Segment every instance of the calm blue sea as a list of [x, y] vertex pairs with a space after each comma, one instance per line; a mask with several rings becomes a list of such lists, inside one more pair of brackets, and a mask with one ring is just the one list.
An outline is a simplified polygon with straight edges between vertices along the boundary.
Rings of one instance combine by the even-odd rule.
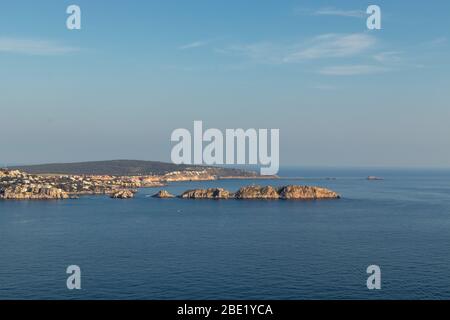
[[[250, 183], [278, 185], [301, 184], [326, 186], [342, 194], [343, 199], [323, 201], [260, 201], [156, 199], [149, 197], [160, 189], [141, 189], [134, 200], [120, 200], [89, 196], [67, 201], [0, 201], [0, 299], [318, 299], [450, 299], [450, 171], [438, 170], [336, 169], [291, 169], [281, 170], [280, 175], [301, 178], [275, 181], [227, 181], [175, 183], [164, 189], [176, 194], [190, 188], [219, 186], [233, 190]], [[373, 264], [380, 265], [382, 273], [382, 290], [370, 292], [366, 286], [366, 268]], [[69, 291], [66, 287], [66, 268], [70, 265], [79, 265], [82, 271], [82, 291]], [[368, 175], [385, 177], [384, 181], [366, 181]]]

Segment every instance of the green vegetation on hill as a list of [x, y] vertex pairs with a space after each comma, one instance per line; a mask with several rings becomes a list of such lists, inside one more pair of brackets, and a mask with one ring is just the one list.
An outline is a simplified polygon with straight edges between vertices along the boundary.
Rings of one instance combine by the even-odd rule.
[[178, 171], [189, 171], [208, 170], [211, 174], [219, 176], [255, 176], [256, 173], [237, 169], [213, 167], [209, 166], [175, 165], [176, 164], [153, 161], [125, 160], [112, 160], [110, 161], [99, 161], [72, 163], [65, 163], [45, 164], [13, 167], [12, 169], [17, 169], [32, 174], [51, 174], [84, 175], [109, 175], [122, 176], [145, 175], [161, 175], [169, 172]]

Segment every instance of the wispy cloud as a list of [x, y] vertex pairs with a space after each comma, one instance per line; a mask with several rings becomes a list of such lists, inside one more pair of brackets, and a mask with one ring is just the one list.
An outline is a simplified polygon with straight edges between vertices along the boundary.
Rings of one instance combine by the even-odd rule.
[[336, 76], [344, 76], [365, 75], [381, 73], [389, 71], [389, 69], [385, 67], [373, 65], [345, 65], [343, 66], [336, 66], [326, 67], [319, 70], [319, 73], [323, 75]]
[[347, 17], [362, 18], [366, 15], [365, 11], [361, 10], [345, 10], [332, 7], [327, 7], [325, 8], [321, 8], [313, 12], [313, 15], [328, 16], [336, 16]]
[[186, 44], [183, 45], [178, 48], [180, 50], [185, 50], [197, 48], [202, 47], [208, 44], [208, 42], [206, 41], [197, 41], [193, 42]]
[[401, 61], [401, 56], [400, 58], [401, 52], [395, 51], [387, 51], [385, 52], [381, 52], [374, 55], [373, 57], [377, 62], [384, 63], [397, 63]]
[[269, 64], [279, 64], [284, 62], [283, 60], [285, 56], [287, 48], [282, 45], [279, 45], [268, 42], [259, 42], [261, 43], [243, 44], [231, 45], [221, 49], [216, 49], [216, 52], [232, 56], [238, 56], [243, 57], [249, 59], [254, 62], [258, 63]]
[[285, 62], [293, 62], [301, 60], [337, 57], [347, 57], [359, 54], [374, 46], [377, 40], [374, 37], [364, 33], [352, 34], [348, 35], [336, 34], [327, 34], [318, 36], [311, 41], [306, 48], [300, 48], [294, 52], [291, 53], [285, 57]]
[[333, 7], [324, 7], [317, 9], [310, 9], [299, 7], [294, 9], [295, 14], [301, 15], [322, 16], [332, 16], [343, 17], [360, 18], [364, 18], [366, 15], [366, 11], [358, 9], [353, 10], [347, 9], [341, 9]]
[[325, 58], [338, 58], [351, 57], [362, 53], [373, 47], [376, 43], [376, 38], [366, 33], [360, 33], [358, 34], [324, 34], [308, 40], [304, 42], [291, 45], [282, 45], [268, 42], [251, 44], [230, 46], [219, 51], [227, 54], [243, 56], [259, 63], [284, 64], [289, 63], [297, 63], [309, 60]]
[[[356, 33], [354, 34], [325, 34], [317, 36], [301, 42], [290, 45], [280, 44], [269, 42], [263, 42], [251, 44], [230, 46], [218, 52], [226, 54], [244, 57], [255, 63], [271, 64], [275, 65], [303, 63], [315, 60], [326, 62], [335, 61], [336, 64], [327, 66], [324, 65], [315, 67], [318, 74], [329, 76], [352, 76], [376, 74], [380, 73], [389, 72], [398, 68], [403, 62], [402, 52], [398, 51], [374, 51], [379, 47], [377, 38], [371, 34], [365, 33]], [[318, 85], [315, 89], [326, 90], [332, 89], [330, 87]]]
[[55, 42], [43, 40], [27, 39], [14, 38], [0, 37], [0, 53], [11, 53], [15, 54], [36, 55], [59, 55], [66, 54], [78, 51], [81, 49], [74, 47], [66, 46]]

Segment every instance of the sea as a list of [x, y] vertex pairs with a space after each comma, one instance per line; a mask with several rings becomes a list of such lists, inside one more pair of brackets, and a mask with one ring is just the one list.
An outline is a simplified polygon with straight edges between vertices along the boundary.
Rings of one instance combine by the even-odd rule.
[[[58, 201], [0, 201], [0, 299], [164, 299], [293, 299], [450, 299], [450, 170], [437, 169], [325, 168], [291, 168], [281, 169], [279, 180], [223, 180], [203, 182], [178, 182], [162, 188], [141, 188], [133, 200], [117, 200], [104, 196], [83, 196], [78, 199]], [[327, 187], [341, 194], [342, 199], [313, 201], [255, 200], [211, 200], [159, 199], [150, 197], [161, 189], [177, 194], [192, 188], [222, 187], [232, 191], [249, 184], [281, 186], [293, 184]], [[67, 289], [67, 267], [77, 265], [81, 271], [81, 290]], [[373, 265], [379, 266], [381, 288], [369, 290], [367, 268]], [[366, 176], [379, 176], [384, 180], [368, 181]]]

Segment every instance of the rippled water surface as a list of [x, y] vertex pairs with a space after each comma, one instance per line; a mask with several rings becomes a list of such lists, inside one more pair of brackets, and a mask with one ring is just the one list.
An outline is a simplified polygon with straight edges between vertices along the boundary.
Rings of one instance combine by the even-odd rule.
[[[325, 299], [369, 298], [373, 299], [450, 298], [450, 172], [435, 170], [375, 170], [289, 169], [279, 173], [285, 176], [305, 178], [273, 181], [225, 181], [177, 183], [165, 188], [176, 195], [189, 188], [219, 186], [234, 190], [245, 184], [253, 183], [278, 185], [293, 184], [318, 185], [328, 187], [342, 194], [343, 199], [320, 201], [260, 201], [156, 199], [148, 197], [160, 189], [141, 189], [136, 198], [131, 200], [115, 200], [104, 197], [87, 197], [64, 201], [0, 201], [0, 299], [80, 299]], [[373, 263], [382, 268], [382, 291], [369, 291], [366, 287], [366, 268]], [[66, 290], [66, 267], [73, 264], [80, 265], [82, 272], [82, 291]], [[384, 181], [368, 181], [363, 178], [369, 175], [384, 176]]]

